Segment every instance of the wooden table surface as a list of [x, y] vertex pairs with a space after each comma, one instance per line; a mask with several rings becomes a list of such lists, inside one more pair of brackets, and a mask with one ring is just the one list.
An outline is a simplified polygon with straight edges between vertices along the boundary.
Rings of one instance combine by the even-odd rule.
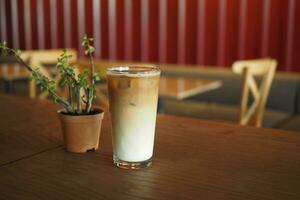
[[219, 88], [222, 84], [222, 82], [218, 80], [208, 80], [202, 79], [202, 80], [183, 77], [170, 77], [162, 76], [160, 80], [160, 82], [159, 93], [160, 97], [177, 99], [180, 100], [196, 95], [202, 93]]
[[[218, 80], [203, 80], [195, 79], [180, 77], [168, 77], [162, 76], [160, 83], [160, 96], [166, 98], [171, 98], [180, 100], [186, 98], [208, 91], [216, 89], [222, 86], [222, 82]], [[28, 78], [30, 74], [25, 68], [25, 67], [18, 64], [0, 64], [0, 79], [3, 79], [7, 81], [12, 81], [20, 79]], [[100, 70], [102, 75], [105, 74], [105, 69], [110, 66], [125, 65], [143, 65], [147, 66], [152, 64], [133, 63], [121, 62], [96, 61], [96, 70]], [[88, 65], [88, 61], [84, 60], [79, 60], [77, 64], [81, 70], [85, 69]], [[99, 85], [100, 89], [107, 88], [106, 85], [101, 84], [103, 86]]]
[[[216, 89], [222, 86], [222, 82], [219, 80], [215, 80], [195, 79], [184, 77], [175, 77], [161, 76], [159, 92], [160, 97], [166, 98], [170, 98], [180, 100], [202, 93], [212, 90]], [[114, 66], [130, 66], [134, 65], [143, 66], [152, 66], [157, 64], [149, 63], [130, 62], [126, 61], [117, 61], [99, 60], [95, 62], [95, 68], [102, 76], [106, 76], [105, 75], [106, 68]], [[81, 70], [86, 69], [89, 65], [89, 61], [85, 59], [80, 59], [82, 60], [78, 60], [77, 64]], [[106, 90], [107, 86], [104, 84], [102, 84], [102, 90]], [[164, 68], [168, 68], [165, 65]]]
[[76, 154], [65, 152], [61, 145], [61, 135], [58, 121], [56, 115], [57, 106], [52, 105], [48, 102], [17, 97], [0, 96], [0, 102], [1, 108], [0, 117], [0, 199], [156, 199], [239, 199], [243, 200], [256, 199], [300, 199], [300, 135], [294, 132], [240, 126], [232, 124], [158, 114], [153, 165], [149, 168], [135, 171], [119, 169], [112, 165], [112, 151], [110, 131], [110, 122], [107, 112], [104, 121], [100, 141], [100, 149], [96, 152], [89, 152], [85, 154]]

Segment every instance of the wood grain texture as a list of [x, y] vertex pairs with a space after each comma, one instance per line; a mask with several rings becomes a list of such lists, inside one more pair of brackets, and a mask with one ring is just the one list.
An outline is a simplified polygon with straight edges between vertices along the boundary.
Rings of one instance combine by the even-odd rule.
[[[300, 183], [300, 135], [292, 132], [241, 126], [219, 122], [163, 115], [158, 115], [153, 166], [149, 168], [136, 171], [118, 169], [112, 165], [112, 153], [109, 118], [106, 114], [103, 125], [100, 142], [100, 149], [96, 152], [90, 152], [86, 154], [74, 154], [65, 152], [61, 147], [0, 167], [0, 199], [231, 199], [300, 199], [299, 187]], [[52, 135], [56, 139], [57, 126], [56, 117], [50, 113], [56, 109], [45, 102], [1, 96], [1, 103], [5, 102], [8, 106], [1, 113], [1, 122], [7, 115], [12, 124], [13, 117], [8, 114], [11, 110], [21, 110], [18, 119], [28, 119], [30, 115], [33, 122], [18, 123], [13, 127], [18, 130], [35, 129], [32, 124], [40, 123], [47, 118], [47, 133], [30, 131], [21, 131], [24, 137], [34, 138], [32, 137], [48, 138]], [[34, 103], [38, 107], [31, 112], [26, 112]], [[47, 113], [47, 117], [42, 119], [41, 113]], [[6, 142], [0, 139], [0, 147]], [[34, 144], [43, 143], [37, 140]], [[45, 130], [40, 125], [39, 130]], [[15, 109], [8, 107], [15, 105]]]
[[33, 101], [26, 98], [0, 95], [0, 104], [1, 108], [0, 117], [0, 165], [2, 165], [43, 151], [57, 147], [61, 144], [61, 133], [58, 119], [56, 117], [56, 110], [59, 107], [51, 105], [48, 101]]
[[209, 91], [216, 89], [222, 86], [222, 82], [218, 80], [204, 80], [194, 79], [183, 77], [171, 77], [163, 76], [160, 79], [159, 97], [171, 98], [180, 100]]

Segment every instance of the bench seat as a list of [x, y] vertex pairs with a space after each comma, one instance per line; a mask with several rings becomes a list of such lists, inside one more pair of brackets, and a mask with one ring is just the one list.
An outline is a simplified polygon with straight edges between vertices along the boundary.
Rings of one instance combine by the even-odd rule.
[[[164, 112], [167, 114], [179, 115], [198, 118], [213, 120], [224, 121], [228, 121], [238, 123], [238, 113], [239, 109], [238, 106], [226, 104], [210, 103], [200, 102], [188, 100], [180, 100], [164, 99]], [[278, 111], [270, 109], [266, 109], [265, 111], [263, 123], [263, 127], [276, 127], [277, 125], [282, 123], [292, 115], [286, 112]]]

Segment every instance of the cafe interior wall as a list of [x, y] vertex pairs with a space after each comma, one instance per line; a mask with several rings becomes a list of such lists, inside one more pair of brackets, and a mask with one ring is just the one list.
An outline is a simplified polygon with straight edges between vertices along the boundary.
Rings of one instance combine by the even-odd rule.
[[[133, 60], [147, 62], [170, 63], [226, 66], [229, 67], [233, 61], [240, 59], [248, 59], [264, 57], [275, 57], [279, 63], [278, 70], [289, 71], [300, 71], [300, 26], [296, 24], [300, 19], [300, 1], [296, 0], [84, 0], [0, 0], [0, 40], [6, 40], [13, 48], [28, 49], [43, 49], [69, 47], [79, 49], [81, 36], [85, 33], [95, 38], [96, 54], [97, 59], [122, 60]], [[83, 56], [83, 51], [79, 50], [80, 56]]]

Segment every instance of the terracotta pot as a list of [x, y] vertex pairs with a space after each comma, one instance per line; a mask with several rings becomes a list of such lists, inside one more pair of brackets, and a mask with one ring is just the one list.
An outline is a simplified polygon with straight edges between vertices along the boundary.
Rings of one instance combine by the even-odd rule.
[[96, 114], [86, 115], [72, 115], [64, 114], [64, 109], [57, 111], [61, 124], [64, 142], [64, 146], [67, 151], [77, 153], [84, 153], [89, 150], [94, 150], [98, 149], [100, 134], [102, 121], [104, 114], [103, 110], [97, 108], [93, 110], [95, 110]]

